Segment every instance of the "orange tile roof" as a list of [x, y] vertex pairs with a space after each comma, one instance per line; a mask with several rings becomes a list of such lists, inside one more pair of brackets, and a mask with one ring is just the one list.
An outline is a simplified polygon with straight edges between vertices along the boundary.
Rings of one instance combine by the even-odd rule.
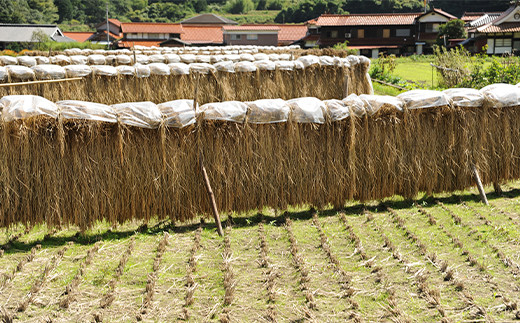
[[139, 41], [120, 41], [118, 45], [119, 45], [119, 47], [127, 48], [131, 48], [134, 46], [141, 46], [150, 47], [154, 46], [156, 47], [160, 47], [159, 44], [163, 41], [152, 41], [143, 40]]
[[212, 43], [219, 44], [223, 43], [223, 32], [221, 26], [201, 26], [183, 25], [183, 30], [184, 32], [181, 36], [181, 40], [191, 43]]
[[183, 33], [183, 28], [181, 24], [175, 23], [161, 23], [139, 22], [134, 22], [130, 23], [121, 23], [121, 29], [123, 33], [174, 33], [179, 34]]
[[306, 36], [307, 32], [307, 26], [303, 25], [277, 25], [281, 28], [280, 29], [278, 36], [278, 40], [279, 42], [284, 41], [295, 41], [300, 39]]
[[401, 13], [397, 14], [391, 13], [382, 13], [380, 14], [353, 14], [349, 15], [329, 14], [324, 14], [317, 18], [316, 25], [321, 26], [355, 26], [362, 25], [360, 26], [379, 25], [413, 25], [416, 18], [422, 14], [420, 13]]
[[84, 42], [95, 33], [93, 32], [63, 32], [64, 36], [68, 37], [78, 42]]
[[222, 26], [222, 30], [227, 31], [280, 31], [280, 27], [277, 25], [241, 25], [239, 26]]
[[515, 32], [520, 32], [520, 23], [516, 23], [514, 22], [512, 23], [505, 23], [498, 25], [489, 24], [481, 27], [477, 29], [479, 32], [486, 33], [494, 33]]

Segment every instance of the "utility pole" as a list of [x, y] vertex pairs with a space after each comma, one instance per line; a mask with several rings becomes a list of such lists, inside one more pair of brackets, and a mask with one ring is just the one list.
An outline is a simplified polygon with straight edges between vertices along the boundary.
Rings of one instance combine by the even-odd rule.
[[107, 41], [107, 48], [110, 49], [110, 43], [109, 26], [109, 17], [108, 4], [108, 0], [107, 0], [106, 5], [106, 23]]

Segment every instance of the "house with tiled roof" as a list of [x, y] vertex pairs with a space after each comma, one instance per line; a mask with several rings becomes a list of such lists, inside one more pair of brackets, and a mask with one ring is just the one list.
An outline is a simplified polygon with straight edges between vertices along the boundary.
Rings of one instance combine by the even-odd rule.
[[468, 32], [468, 39], [463, 42], [464, 46], [473, 52], [482, 52], [484, 47], [487, 45], [486, 53], [492, 55], [510, 53], [512, 54], [520, 52], [520, 4], [514, 4], [505, 11], [499, 14], [487, 14], [487, 18], [483, 16], [480, 20], [471, 21], [472, 25]]
[[346, 15], [332, 14], [324, 14], [317, 18], [307, 22], [308, 33], [301, 43], [304, 47], [328, 47], [347, 41], [350, 48], [357, 49], [359, 53], [366, 56], [375, 57], [382, 51], [391, 54], [409, 54], [414, 53], [421, 54], [430, 51], [437, 36], [440, 25], [457, 17], [435, 8], [425, 13], [389, 13], [367, 14], [350, 14]]

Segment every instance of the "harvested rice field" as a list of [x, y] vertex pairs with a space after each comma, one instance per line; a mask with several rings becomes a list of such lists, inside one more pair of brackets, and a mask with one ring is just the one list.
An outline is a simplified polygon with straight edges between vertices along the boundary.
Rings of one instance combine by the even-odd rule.
[[115, 226], [101, 223], [81, 234], [74, 227], [48, 231], [43, 225], [28, 229], [21, 226], [0, 231], [0, 307], [3, 322], [19, 321], [28, 322], [102, 322], [149, 321], [167, 322], [183, 320], [194, 322], [343, 322], [348, 321], [441, 322], [501, 322], [519, 319], [520, 271], [520, 182], [502, 186], [504, 194], [489, 193], [490, 207], [480, 203], [476, 190], [409, 200], [394, 198], [366, 204], [347, 204], [344, 209], [327, 209], [315, 210], [308, 206], [284, 211], [268, 209], [241, 214], [223, 215], [226, 237], [218, 237], [213, 222], [207, 220], [190, 224], [165, 222], [131, 223]]

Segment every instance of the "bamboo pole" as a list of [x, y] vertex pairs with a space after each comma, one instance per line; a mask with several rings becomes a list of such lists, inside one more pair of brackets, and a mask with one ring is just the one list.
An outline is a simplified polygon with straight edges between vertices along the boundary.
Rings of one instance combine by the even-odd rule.
[[475, 165], [476, 164], [472, 164], [472, 170], [476, 184], [478, 188], [480, 196], [482, 201], [485, 205], [489, 205], [483, 186], [477, 169]]
[[9, 87], [27, 85], [40, 84], [53, 83], [64, 82], [81, 80], [84, 78], [78, 77], [74, 78], [70, 78], [55, 80], [50, 80], [34, 81], [24, 82], [10, 83], [0, 84], [0, 87]]
[[214, 194], [212, 190], [208, 175], [204, 165], [204, 160], [203, 155], [201, 152], [199, 155], [199, 160], [204, 181], [210, 200], [211, 205], [214, 217], [217, 227], [217, 231], [219, 235], [219, 236], [223, 236], [223, 232], [219, 214], [215, 199]]
[[[198, 140], [199, 148], [199, 161], [201, 169], [201, 172], [203, 176], [205, 186], [209, 197], [212, 210], [217, 229], [219, 236], [223, 236], [223, 231], [218, 210], [214, 195], [204, 163], [204, 157], [201, 145], [200, 140]], [[195, 90], [193, 102], [193, 108], [196, 112], [198, 95], [199, 81], [200, 77], [198, 73], [196, 75]]]

